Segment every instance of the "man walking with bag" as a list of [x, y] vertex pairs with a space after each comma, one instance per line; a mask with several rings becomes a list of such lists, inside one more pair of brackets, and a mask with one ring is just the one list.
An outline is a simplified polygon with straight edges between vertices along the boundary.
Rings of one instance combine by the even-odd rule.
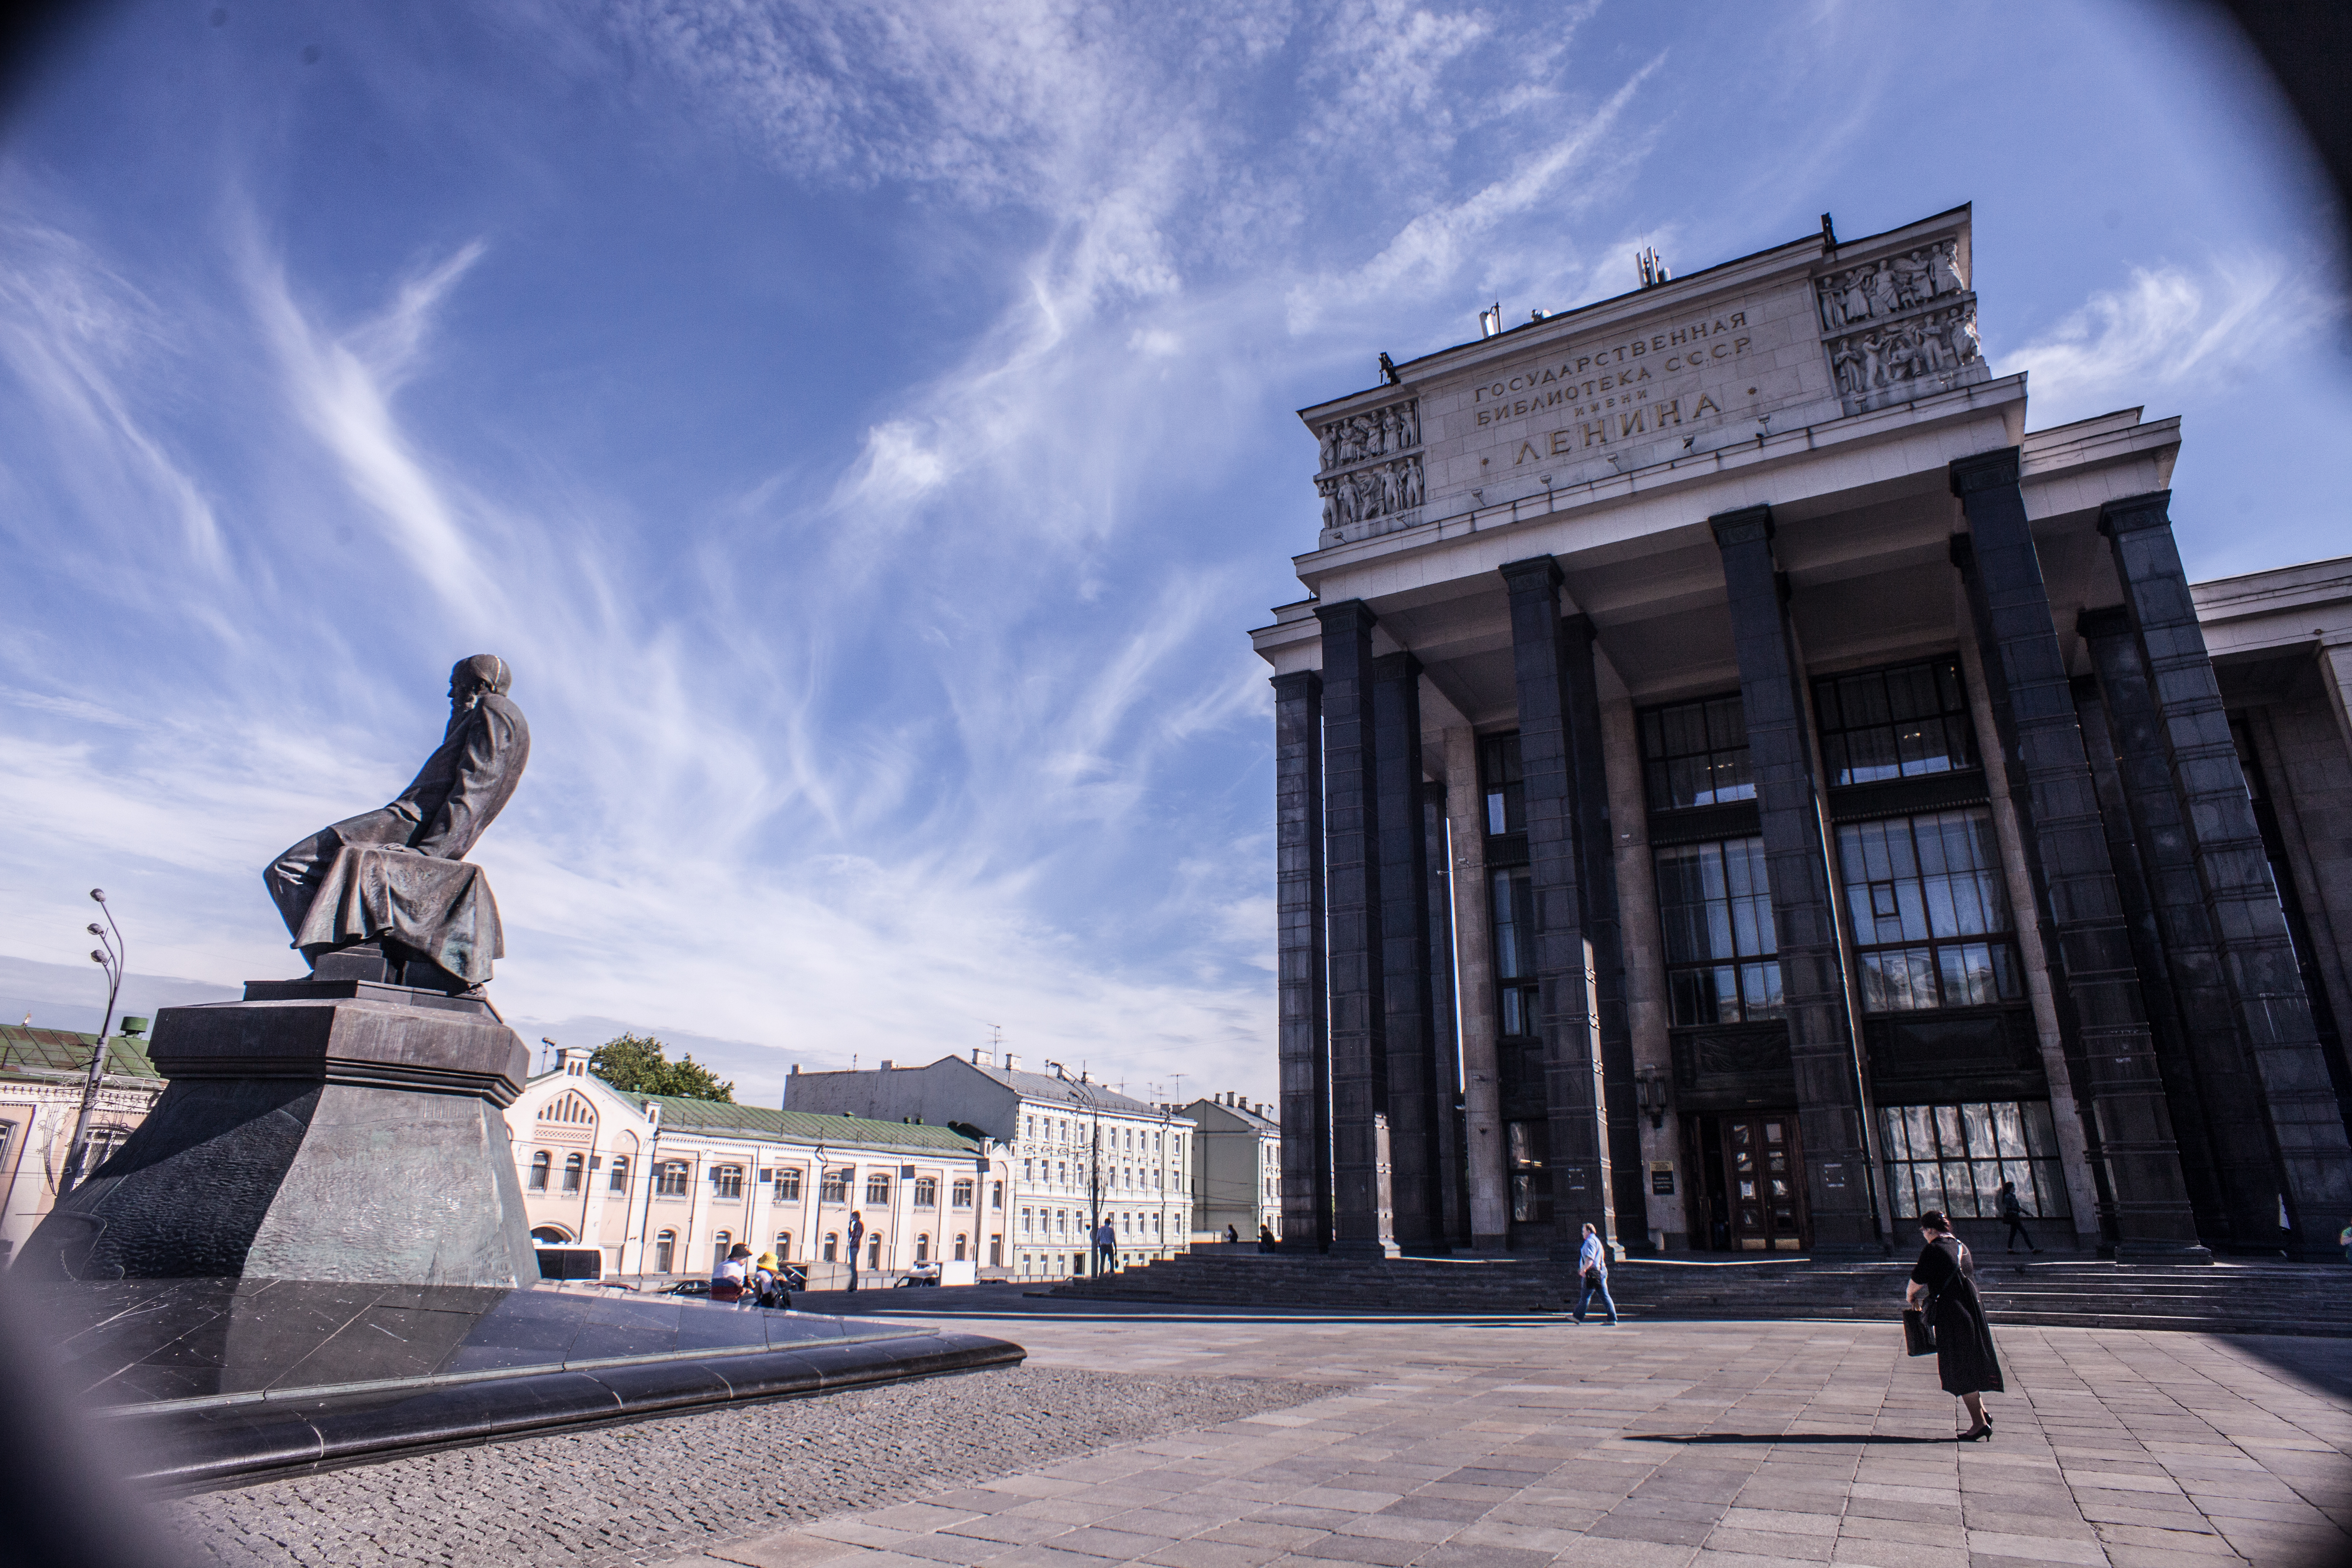
[[1572, 1315], [1576, 1322], [1583, 1323], [1590, 1300], [1597, 1294], [1607, 1313], [1607, 1322], [1612, 1327], [1619, 1323], [1617, 1310], [1608, 1289], [1606, 1250], [1593, 1225], [1587, 1223], [1584, 1226], [1578, 1264], [1580, 1279], [1580, 1289]]
[[2003, 1182], [1998, 1194], [1998, 1215], [2008, 1227], [2006, 1250], [2013, 1254], [2019, 1239], [2022, 1238], [2032, 1253], [2039, 1254], [2041, 1250], [2024, 1226], [2022, 1206], [2012, 1182]]

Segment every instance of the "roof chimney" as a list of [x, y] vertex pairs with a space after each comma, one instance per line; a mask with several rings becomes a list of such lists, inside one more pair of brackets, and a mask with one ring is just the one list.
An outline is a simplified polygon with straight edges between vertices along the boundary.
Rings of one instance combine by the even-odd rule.
[[982, 1047], [973, 1047], [971, 1058], [974, 1066], [989, 1067], [993, 1065], [993, 1054], [992, 1050]]
[[1003, 1065], [1006, 1070], [1019, 1070], [1021, 1067], [1021, 1058], [1016, 1054], [1007, 1053], [1003, 1059]]
[[879, 1062], [877, 1070], [884, 1072], [892, 1071], [893, 1062], [886, 1058]]
[[801, 1064], [793, 1063], [790, 1069], [791, 1074], [796, 1076], [800, 1074], [802, 1070]]

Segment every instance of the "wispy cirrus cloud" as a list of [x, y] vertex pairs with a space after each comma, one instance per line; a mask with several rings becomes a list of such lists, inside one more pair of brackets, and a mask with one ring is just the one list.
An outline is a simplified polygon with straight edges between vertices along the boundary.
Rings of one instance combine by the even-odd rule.
[[2167, 262], [2132, 268], [2122, 287], [2097, 291], [2037, 339], [1997, 355], [2003, 373], [2027, 372], [2037, 423], [2058, 424], [2163, 396], [2193, 384], [2236, 384], [2295, 342], [2307, 342], [2315, 325], [2326, 331], [2345, 314], [2345, 303], [2316, 281], [2327, 273], [2275, 253], [2246, 252], [2214, 258], [2198, 268]]

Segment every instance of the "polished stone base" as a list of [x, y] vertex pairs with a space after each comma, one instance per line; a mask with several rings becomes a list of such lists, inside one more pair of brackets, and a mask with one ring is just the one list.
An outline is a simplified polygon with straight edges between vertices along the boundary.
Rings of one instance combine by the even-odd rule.
[[1018, 1363], [1026, 1352], [1007, 1342], [919, 1328], [592, 1289], [375, 1286], [247, 1278], [237, 1279], [129, 1280], [33, 1286], [27, 1302], [56, 1337], [64, 1370], [121, 1439], [128, 1478], [168, 1489], [202, 1489], [388, 1458], [404, 1454], [725, 1405]]
[[256, 1277], [390, 1285], [514, 1287], [537, 1279], [538, 1267], [502, 1111], [528, 1073], [529, 1050], [483, 1001], [352, 978], [249, 983], [243, 1002], [162, 1009], [151, 1054], [170, 1082], [152, 1112], [120, 1150], [47, 1215], [23, 1249], [16, 1271], [29, 1278], [93, 1279]]

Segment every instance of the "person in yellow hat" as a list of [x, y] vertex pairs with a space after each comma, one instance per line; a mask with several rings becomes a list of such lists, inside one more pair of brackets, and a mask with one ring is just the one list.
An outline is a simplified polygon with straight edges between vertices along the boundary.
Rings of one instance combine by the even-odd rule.
[[756, 1258], [752, 1273], [752, 1299], [758, 1307], [765, 1309], [788, 1308], [791, 1300], [784, 1289], [773, 1253], [763, 1252]]

